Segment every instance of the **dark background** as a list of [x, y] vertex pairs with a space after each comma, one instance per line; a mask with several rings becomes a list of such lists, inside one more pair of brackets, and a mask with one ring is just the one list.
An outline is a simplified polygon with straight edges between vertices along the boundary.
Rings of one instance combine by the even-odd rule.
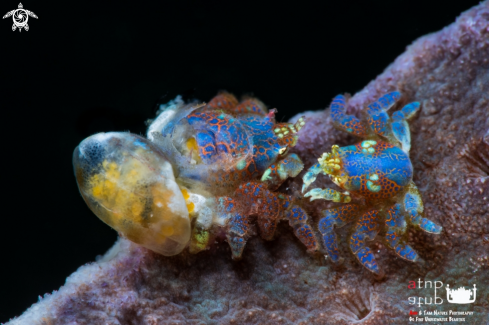
[[[45, 293], [58, 289], [79, 266], [94, 261], [96, 256], [104, 253], [116, 240], [117, 234], [92, 214], [79, 195], [71, 165], [73, 148], [85, 137], [100, 131], [129, 131], [139, 134], [145, 134], [144, 121], [155, 116], [158, 102], [167, 102], [180, 93], [187, 99], [196, 98], [207, 101], [220, 90], [227, 90], [237, 95], [254, 94], [270, 107], [278, 108], [278, 120], [285, 120], [304, 110], [325, 108], [336, 93], [359, 91], [381, 72], [418, 37], [436, 31], [453, 22], [458, 15], [479, 2], [475, 0], [453, 1], [380, 1], [368, 0], [322, 1], [322, 6], [306, 1], [268, 3], [207, 0], [162, 2], [155, 3], [115, 1], [90, 3], [86, 2], [48, 4], [43, 1], [23, 1], [24, 8], [33, 11], [40, 19], [29, 18], [30, 31], [12, 32], [12, 18], [0, 21], [1, 58], [0, 71], [1, 166], [0, 281], [0, 323], [20, 314]], [[19, 0], [1, 2], [0, 15], [17, 8]]]

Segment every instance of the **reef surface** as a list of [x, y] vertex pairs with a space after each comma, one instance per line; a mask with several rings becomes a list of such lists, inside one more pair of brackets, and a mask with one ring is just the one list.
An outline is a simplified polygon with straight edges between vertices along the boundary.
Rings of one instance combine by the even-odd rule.
[[[440, 236], [410, 229], [410, 243], [424, 261], [415, 264], [399, 259], [380, 244], [375, 244], [377, 261], [387, 275], [380, 280], [358, 264], [347, 250], [345, 228], [340, 234], [345, 264], [336, 268], [323, 257], [310, 257], [284, 221], [279, 227], [277, 239], [268, 243], [257, 237], [250, 239], [241, 262], [233, 262], [227, 242], [218, 242], [207, 251], [194, 255], [185, 252], [175, 257], [163, 257], [120, 238], [102, 258], [91, 264], [80, 267], [56, 293], [46, 295], [23, 314], [6, 324], [309, 324], [408, 324], [410, 310], [473, 311], [473, 315], [464, 316], [467, 324], [485, 324], [489, 323], [489, 198], [489, 2], [485, 1], [461, 15], [456, 22], [437, 33], [426, 36], [416, 41], [379, 76], [350, 99], [349, 113], [356, 113], [384, 93], [397, 89], [402, 93], [404, 102], [420, 101], [422, 109], [410, 123], [412, 139], [411, 158], [414, 168], [414, 180], [421, 192], [425, 206], [425, 216], [445, 228]], [[294, 152], [298, 153], [308, 167], [333, 144], [346, 145], [356, 140], [332, 127], [329, 110], [299, 114], [308, 117], [307, 127], [303, 129]], [[453, 287], [478, 285], [477, 299], [473, 304], [457, 305], [447, 303], [445, 287], [435, 293], [445, 302], [438, 305], [418, 305], [418, 301], [436, 297], [433, 288], [408, 289], [409, 281], [418, 281], [440, 281]], [[289, 193], [299, 190], [302, 184], [300, 176], [281, 187]], [[316, 202], [307, 207], [313, 216], [328, 204]], [[320, 178], [321, 186], [333, 186], [326, 178]], [[415, 299], [417, 305], [410, 305], [410, 297]]]

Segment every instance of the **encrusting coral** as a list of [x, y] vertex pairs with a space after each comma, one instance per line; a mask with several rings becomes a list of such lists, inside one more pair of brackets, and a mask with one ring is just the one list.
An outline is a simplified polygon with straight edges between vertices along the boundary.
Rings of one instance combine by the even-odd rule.
[[[487, 259], [489, 239], [489, 2], [486, 1], [460, 16], [455, 23], [439, 32], [419, 39], [378, 77], [350, 99], [347, 108], [348, 113], [354, 114], [384, 94], [398, 89], [406, 102], [420, 102], [420, 112], [410, 121], [411, 139], [410, 157], [414, 172], [413, 178], [424, 201], [425, 216], [444, 228], [440, 235], [432, 236], [415, 229], [409, 229], [409, 243], [424, 262], [414, 264], [395, 257], [388, 249], [380, 244], [373, 245], [375, 258], [385, 271], [385, 278], [378, 279], [347, 253], [348, 245], [340, 244], [339, 249], [346, 261], [337, 267], [322, 258], [313, 258], [304, 252], [302, 245], [284, 225], [279, 224], [277, 239], [268, 243], [258, 238], [250, 238], [242, 261], [236, 262], [229, 257], [229, 246], [224, 242], [215, 243], [209, 250], [193, 255], [185, 251], [180, 255], [164, 257], [121, 238], [103, 258], [92, 264], [83, 266], [67, 279], [66, 284], [57, 292], [44, 298], [8, 324], [306, 324], [407, 324], [410, 310], [424, 309], [424, 305], [411, 305], [409, 298], [433, 296], [432, 289], [426, 288], [408, 289], [409, 281], [440, 281], [455, 289], [460, 286], [481, 288], [474, 303], [456, 306], [458, 311], [473, 311], [474, 315], [466, 316], [466, 324], [487, 324], [489, 270]], [[308, 127], [300, 132], [298, 141], [292, 152], [297, 154], [308, 168], [334, 144], [345, 145], [354, 143], [353, 138], [333, 129], [329, 111], [305, 112]], [[282, 185], [281, 190], [291, 194], [301, 192], [302, 174]], [[320, 211], [330, 207], [329, 203], [313, 201], [305, 208], [316, 219]], [[322, 188], [335, 186], [327, 177], [319, 176], [315, 184]], [[447, 310], [455, 308], [446, 302], [426, 309]], [[341, 228], [338, 232], [341, 237], [348, 235]]]

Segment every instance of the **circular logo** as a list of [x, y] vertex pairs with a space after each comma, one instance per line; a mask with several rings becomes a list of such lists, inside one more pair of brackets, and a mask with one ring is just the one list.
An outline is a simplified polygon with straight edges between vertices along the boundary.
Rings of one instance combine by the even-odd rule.
[[22, 9], [17, 9], [13, 15], [13, 19], [14, 23], [17, 27], [22, 27], [26, 25], [28, 20], [28, 15], [26, 11]]

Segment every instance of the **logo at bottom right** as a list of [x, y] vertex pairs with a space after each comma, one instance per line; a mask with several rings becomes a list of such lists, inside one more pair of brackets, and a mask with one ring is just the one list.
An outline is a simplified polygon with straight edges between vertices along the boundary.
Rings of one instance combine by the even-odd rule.
[[477, 289], [475, 283], [473, 289], [466, 289], [462, 286], [457, 289], [450, 289], [448, 283], [446, 286], [447, 295], [447, 299], [449, 303], [458, 304], [469, 304], [475, 302], [476, 298], [476, 293]]

